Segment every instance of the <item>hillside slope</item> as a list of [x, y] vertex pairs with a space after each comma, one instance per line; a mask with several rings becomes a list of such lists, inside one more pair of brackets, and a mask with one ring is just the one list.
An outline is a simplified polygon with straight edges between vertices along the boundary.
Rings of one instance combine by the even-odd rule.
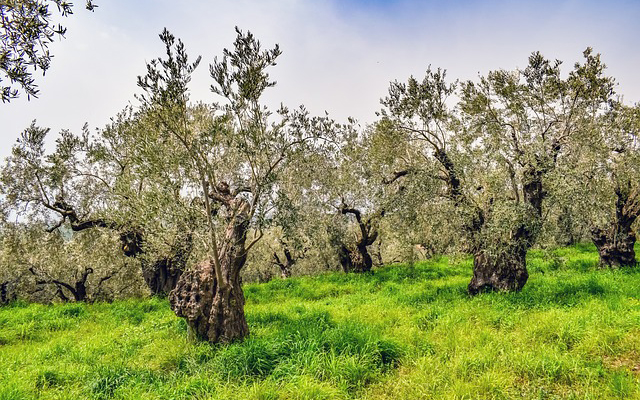
[[191, 341], [184, 322], [173, 315], [165, 299], [119, 301], [112, 304], [14, 305], [0, 309], [0, 399], [298, 399], [537, 398], [640, 398], [640, 270], [607, 271], [595, 268], [597, 254], [591, 246], [578, 246], [549, 252], [534, 251], [529, 254], [530, 281], [520, 294], [485, 294], [472, 298], [465, 293], [471, 274], [471, 261], [442, 258], [409, 266], [388, 266], [368, 275], [329, 274], [315, 277], [295, 278], [245, 286], [250, 338], [243, 343], [217, 347]]

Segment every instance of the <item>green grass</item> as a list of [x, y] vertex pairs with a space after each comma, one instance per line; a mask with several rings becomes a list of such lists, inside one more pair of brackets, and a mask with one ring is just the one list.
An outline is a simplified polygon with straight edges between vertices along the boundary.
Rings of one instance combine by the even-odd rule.
[[48, 306], [18, 303], [0, 309], [0, 399], [395, 399], [445, 398], [450, 399], [617, 399], [640, 398], [640, 271], [596, 269], [597, 254], [592, 246], [577, 246], [553, 251], [531, 251], [528, 257], [530, 279], [522, 292], [511, 294], [486, 293], [472, 298], [465, 293], [471, 274], [471, 259], [449, 260], [445, 257], [411, 266], [399, 265], [385, 267], [367, 275], [328, 274], [315, 277], [295, 278], [245, 286], [246, 312], [252, 336], [242, 343], [218, 347], [190, 341], [184, 321], [175, 317], [165, 300], [155, 299], [121, 301], [110, 304], [72, 304]]

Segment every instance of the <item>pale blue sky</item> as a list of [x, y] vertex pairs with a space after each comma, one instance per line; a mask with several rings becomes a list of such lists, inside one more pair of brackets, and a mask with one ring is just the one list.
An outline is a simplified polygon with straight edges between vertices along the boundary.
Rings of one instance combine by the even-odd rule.
[[275, 105], [283, 102], [288, 105], [304, 104], [314, 113], [328, 112], [337, 119], [354, 116], [364, 123], [372, 122], [391, 79], [406, 80], [411, 74], [421, 76], [429, 64], [447, 69], [451, 78], [471, 79], [492, 69], [524, 67], [529, 53], [539, 50], [547, 57], [562, 59], [568, 71], [588, 45], [601, 53], [610, 73], [620, 84], [618, 90], [628, 102], [640, 102], [640, 44], [640, 1], [415, 1], [384, 1], [238, 0], [216, 1], [192, 0], [98, 0], [99, 7], [93, 14], [78, 8], [75, 15], [65, 21], [68, 27], [67, 39], [53, 45], [54, 63], [44, 79], [39, 78], [41, 97], [29, 102], [24, 98], [0, 106], [0, 157], [6, 156], [18, 135], [34, 119], [56, 132], [63, 128], [79, 131], [85, 121], [92, 127], [101, 127], [117, 112], [130, 102], [135, 105], [136, 76], [144, 73], [145, 62], [162, 54], [163, 48], [157, 36], [164, 26], [183, 39], [190, 54], [203, 56], [203, 63], [193, 80], [193, 99], [211, 101], [215, 99], [209, 91], [208, 63], [234, 40], [234, 25], [251, 30], [267, 47], [279, 42], [284, 54], [272, 73], [279, 85], [270, 91], [266, 100]]

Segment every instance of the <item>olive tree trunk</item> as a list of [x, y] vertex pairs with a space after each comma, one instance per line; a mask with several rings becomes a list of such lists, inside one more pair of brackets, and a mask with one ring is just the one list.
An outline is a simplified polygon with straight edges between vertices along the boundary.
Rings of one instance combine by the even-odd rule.
[[616, 189], [617, 200], [616, 201], [616, 216], [608, 228], [602, 229], [596, 226], [592, 230], [592, 239], [598, 251], [600, 265], [604, 267], [616, 267], [634, 266], [637, 264], [634, 247], [636, 240], [636, 234], [632, 229], [632, 225], [640, 214], [640, 189], [636, 188], [632, 192], [629, 187], [623, 188], [618, 185]]
[[[214, 264], [212, 260], [204, 261], [191, 270], [184, 272], [178, 281], [176, 287], [169, 296], [171, 307], [177, 316], [185, 318], [192, 333], [200, 339], [215, 343], [228, 343], [245, 338], [249, 333], [244, 312], [245, 301], [241, 285], [240, 271], [245, 265], [247, 254], [245, 246], [249, 224], [247, 208], [242, 205], [238, 207], [232, 207], [233, 212], [228, 222], [219, 258], [224, 283], [217, 282]], [[243, 201], [237, 198], [236, 202]]]
[[599, 264], [604, 267], [611, 267], [615, 268], [629, 266], [636, 266], [636, 260], [634, 247], [636, 240], [636, 235], [631, 229], [616, 225], [607, 230], [602, 230], [596, 227], [592, 231], [592, 239], [599, 253]]
[[364, 220], [359, 209], [351, 208], [343, 204], [339, 211], [343, 214], [351, 214], [355, 216], [360, 232], [356, 242], [353, 246], [347, 246], [340, 240], [338, 244], [338, 253], [341, 265], [345, 272], [365, 273], [372, 271], [373, 261], [369, 251], [369, 247], [375, 242], [378, 237], [377, 220], [383, 217], [385, 212], [383, 210]]
[[[65, 293], [65, 289], [70, 293], [73, 298], [73, 301], [80, 302], [84, 302], [88, 300], [87, 284], [88, 278], [90, 274], [93, 274], [94, 270], [88, 266], [79, 276], [76, 273], [75, 280], [70, 283], [49, 277], [45, 272], [38, 270], [32, 266], [28, 269], [36, 278], [36, 285], [54, 285], [56, 288], [56, 295], [64, 302], [72, 301]], [[112, 276], [108, 276], [107, 280]]]
[[468, 291], [472, 296], [485, 291], [501, 291], [505, 292], [520, 291], [526, 283], [528, 279], [528, 274], [526, 266], [526, 248], [512, 249], [507, 248], [497, 252], [480, 251], [474, 255], [473, 273], [473, 277], [468, 286]]
[[142, 275], [152, 295], [164, 297], [168, 295], [176, 286], [180, 277], [183, 273], [183, 269], [174, 264], [173, 260], [170, 258], [162, 258], [150, 264], [143, 262], [142, 269]]
[[189, 232], [182, 238], [177, 238], [170, 251], [170, 255], [157, 259], [152, 262], [143, 259], [142, 266], [142, 273], [145, 281], [152, 294], [164, 297], [169, 295], [171, 291], [175, 288], [181, 276], [186, 268], [187, 262], [193, 248], [193, 235]]
[[[534, 241], [536, 233], [535, 225], [540, 222], [542, 215], [542, 202], [545, 196], [542, 183], [542, 177], [546, 171], [532, 166], [524, 172], [525, 182], [523, 186], [524, 202], [528, 209], [527, 213], [529, 222], [520, 224], [513, 232], [509, 241], [491, 249], [481, 248], [474, 253], [474, 263], [473, 276], [468, 286], [469, 294], [474, 295], [486, 291], [512, 292], [522, 290], [528, 279], [528, 273], [526, 263], [526, 254]], [[482, 214], [477, 220], [484, 221], [484, 217]]]
[[13, 301], [17, 300], [17, 293], [15, 287], [20, 279], [15, 279], [13, 280], [7, 280], [0, 283], [0, 305], [8, 304]]
[[296, 259], [292, 256], [291, 252], [287, 246], [283, 244], [283, 251], [285, 258], [281, 259], [275, 251], [273, 254], [273, 264], [279, 267], [281, 274], [281, 278], [284, 279], [291, 277], [292, 273], [292, 269], [296, 262]]

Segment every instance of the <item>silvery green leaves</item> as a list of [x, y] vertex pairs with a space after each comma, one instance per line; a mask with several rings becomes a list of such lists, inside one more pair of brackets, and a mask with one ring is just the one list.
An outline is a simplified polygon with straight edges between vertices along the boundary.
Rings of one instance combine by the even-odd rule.
[[[73, 4], [62, 0], [5, 0], [0, 5], [0, 86], [2, 102], [8, 102], [12, 99], [19, 97], [21, 91], [26, 94], [28, 99], [37, 97], [39, 91], [33, 73], [39, 70], [44, 75], [49, 68], [53, 57], [47, 47], [58, 37], [63, 37], [67, 29], [60, 24], [54, 24], [50, 7], [54, 6], [63, 18], [73, 13]], [[91, 0], [86, 0], [86, 9], [92, 11], [97, 7]]]

